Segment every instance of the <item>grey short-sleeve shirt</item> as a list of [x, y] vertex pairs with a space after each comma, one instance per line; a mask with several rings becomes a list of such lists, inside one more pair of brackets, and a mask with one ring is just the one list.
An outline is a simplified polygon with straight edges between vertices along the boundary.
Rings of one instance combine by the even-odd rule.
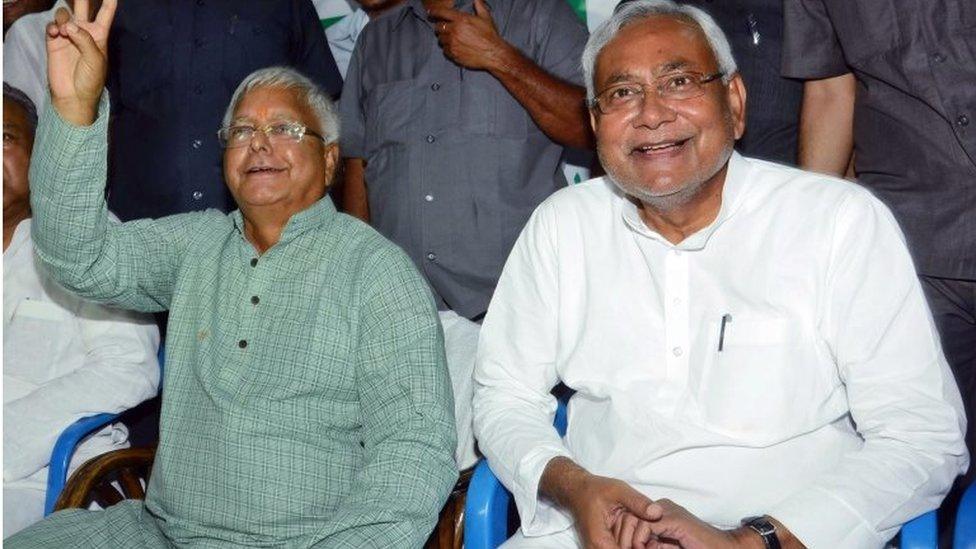
[[[485, 312], [505, 259], [526, 220], [537, 205], [566, 181], [558, 166], [564, 150], [541, 131], [518, 101], [489, 72], [463, 69], [445, 58], [420, 0], [412, 0], [370, 22], [360, 36], [351, 61], [340, 104], [343, 156], [364, 158], [371, 222], [381, 233], [403, 247], [429, 281], [443, 308], [449, 308], [470, 319]], [[486, 0], [501, 36], [550, 74], [581, 86], [580, 58], [588, 33], [564, 0]], [[472, 1], [464, 0], [457, 8], [472, 14]]]
[[976, 3], [972, 0], [786, 0], [784, 4], [785, 33], [783, 57], [783, 76], [805, 79], [819, 79], [852, 72], [858, 81], [854, 116], [855, 168], [858, 178], [891, 208], [905, 232], [919, 272], [929, 276], [976, 279]]

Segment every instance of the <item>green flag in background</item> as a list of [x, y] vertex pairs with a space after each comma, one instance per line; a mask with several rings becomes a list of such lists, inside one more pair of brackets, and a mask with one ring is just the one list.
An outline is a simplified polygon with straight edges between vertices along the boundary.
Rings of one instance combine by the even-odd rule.
[[587, 23], [586, 0], [567, 0], [579, 18], [585, 23]]

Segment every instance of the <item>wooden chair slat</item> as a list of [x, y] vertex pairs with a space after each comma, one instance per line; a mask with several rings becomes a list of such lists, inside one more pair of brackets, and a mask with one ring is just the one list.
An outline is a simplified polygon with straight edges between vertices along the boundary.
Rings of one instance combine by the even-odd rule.
[[125, 468], [120, 471], [119, 476], [119, 483], [123, 490], [123, 493], [126, 499], [136, 499], [141, 500], [145, 498], [145, 494], [140, 479], [136, 470], [132, 468]]

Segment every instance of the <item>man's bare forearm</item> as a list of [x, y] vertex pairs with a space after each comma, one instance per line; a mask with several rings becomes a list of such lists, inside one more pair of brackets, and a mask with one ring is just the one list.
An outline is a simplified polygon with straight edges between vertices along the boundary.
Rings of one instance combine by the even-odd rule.
[[565, 146], [586, 149], [593, 148], [593, 140], [585, 105], [585, 91], [582, 87], [567, 83], [550, 74], [526, 57], [515, 47], [508, 45], [489, 70], [527, 111], [534, 121], [551, 140]]
[[856, 82], [851, 72], [840, 76], [824, 79], [807, 81], [804, 86], [804, 97], [801, 110], [799, 134], [799, 165], [806, 169], [840, 177], [844, 177], [851, 159], [853, 148], [853, 118]]

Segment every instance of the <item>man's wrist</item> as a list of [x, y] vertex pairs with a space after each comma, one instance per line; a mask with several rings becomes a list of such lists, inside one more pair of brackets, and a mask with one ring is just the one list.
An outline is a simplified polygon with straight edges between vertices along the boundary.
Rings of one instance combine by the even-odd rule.
[[83, 127], [90, 126], [96, 121], [98, 112], [99, 96], [93, 104], [89, 101], [58, 99], [52, 98], [51, 103], [59, 115], [64, 121], [76, 126]]
[[734, 542], [736, 547], [744, 549], [765, 549], [766, 545], [760, 534], [748, 526], [740, 526], [738, 528], [728, 531]]
[[489, 73], [499, 79], [505, 74], [519, 71], [518, 67], [523, 57], [520, 51], [503, 39], [499, 37], [499, 43], [493, 54], [489, 56], [490, 61], [487, 69]]
[[543, 471], [539, 485], [541, 494], [555, 503], [571, 512], [574, 507], [575, 494], [580, 490], [580, 486], [591, 474], [570, 459], [564, 456], [557, 456], [548, 461]]

